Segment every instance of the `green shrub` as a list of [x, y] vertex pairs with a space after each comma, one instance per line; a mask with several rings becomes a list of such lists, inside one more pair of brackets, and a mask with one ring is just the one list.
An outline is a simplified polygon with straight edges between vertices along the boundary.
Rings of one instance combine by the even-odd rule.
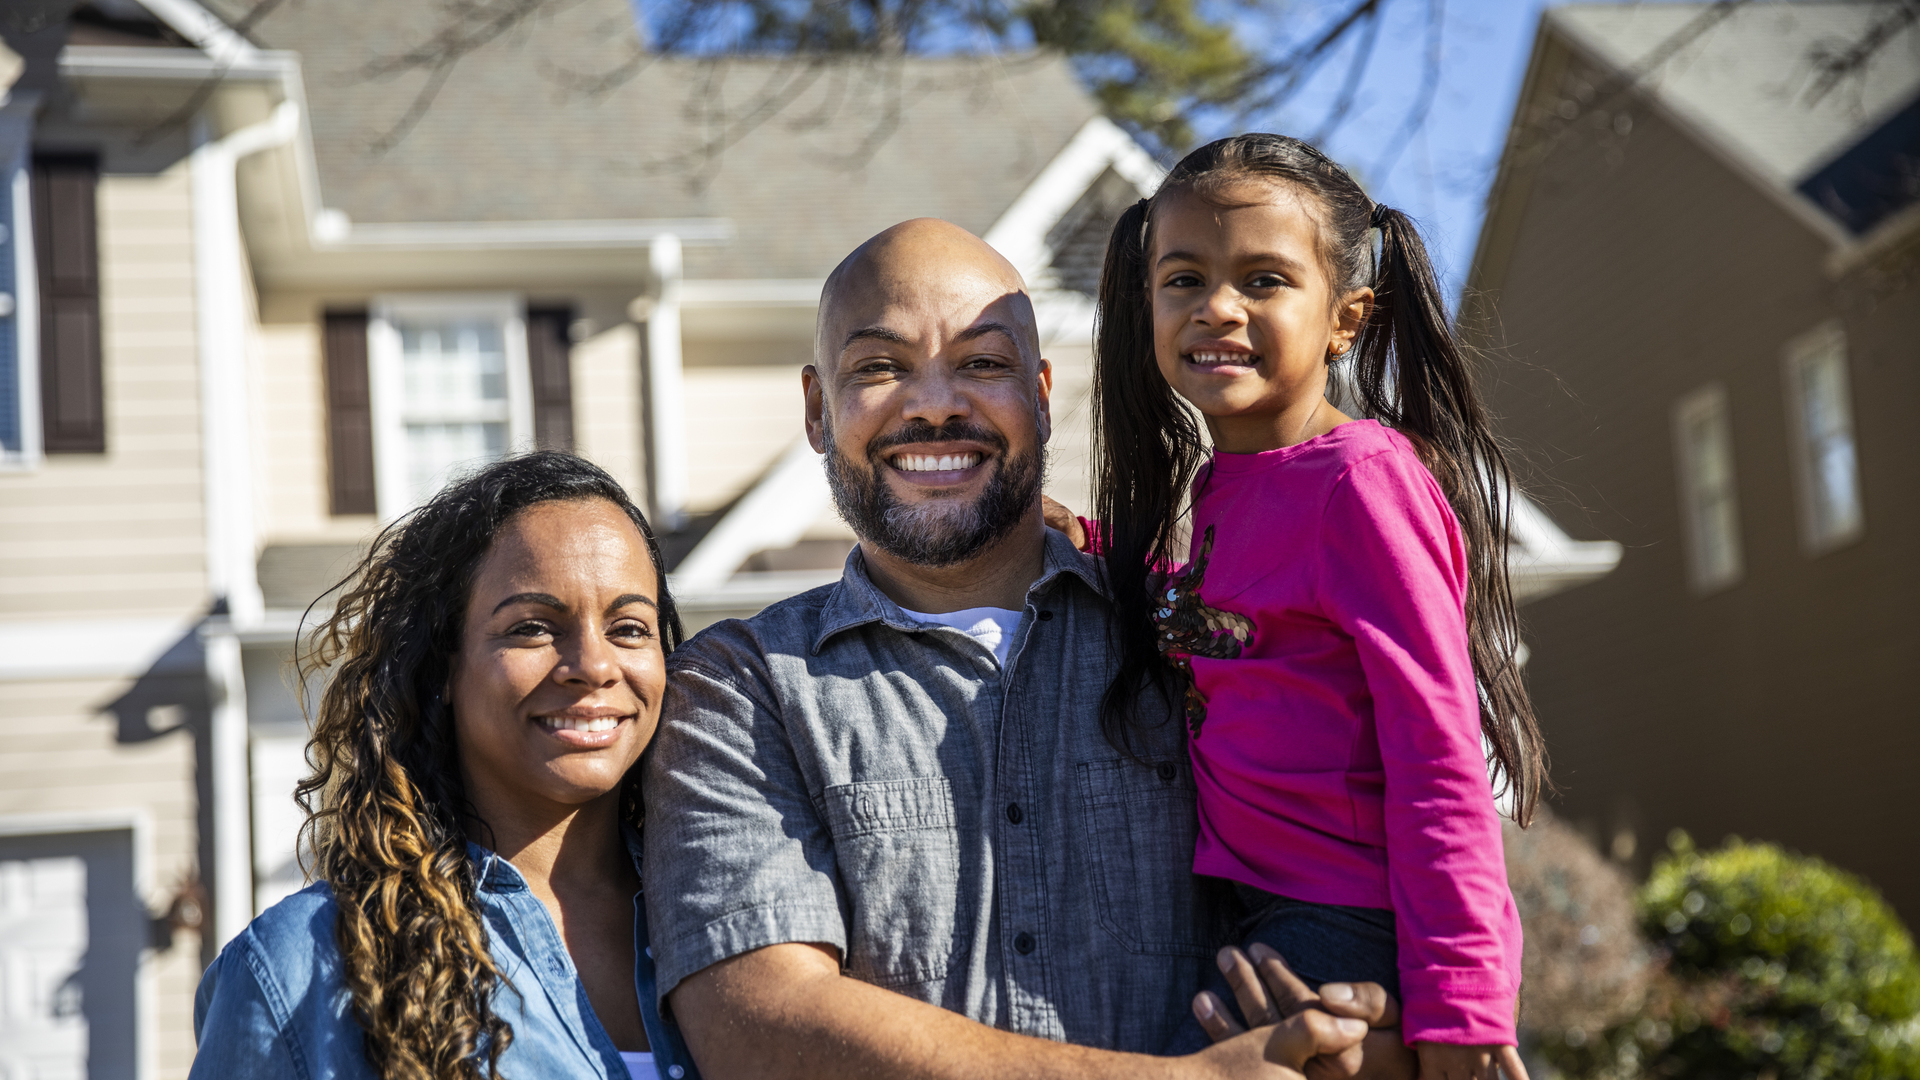
[[1672, 853], [1658, 862], [1638, 899], [1643, 932], [1667, 958], [1666, 971], [1638, 1016], [1582, 1047], [1543, 1047], [1551, 1061], [1571, 1075], [1723, 1078], [1734, 1080], [1920, 1080], [1920, 969], [1912, 939], [1873, 889], [1850, 874], [1770, 845], [1732, 841], [1719, 851], [1699, 854], [1683, 834], [1676, 834]]

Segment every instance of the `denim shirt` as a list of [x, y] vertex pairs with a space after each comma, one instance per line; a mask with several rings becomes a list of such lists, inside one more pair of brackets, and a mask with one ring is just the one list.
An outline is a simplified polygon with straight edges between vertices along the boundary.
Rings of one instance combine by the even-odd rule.
[[[190, 1074], [192, 1080], [269, 1077], [299, 1080], [377, 1080], [364, 1055], [362, 1029], [352, 1014], [335, 935], [336, 906], [326, 883], [316, 883], [272, 906], [226, 946], [204, 975], [196, 995], [194, 1020], [199, 1049]], [[469, 842], [479, 908], [488, 932], [490, 954], [512, 985], [495, 991], [495, 1013], [512, 1025], [514, 1038], [498, 1062], [499, 1075], [517, 1080], [565, 1076], [628, 1080], [629, 1074], [614, 1044], [596, 1017], [570, 957], [547, 910], [507, 859]], [[635, 984], [647, 1038], [661, 1079], [680, 1080], [699, 1077], [679, 1032], [659, 1014], [643, 896], [634, 895]], [[639, 868], [638, 837], [625, 838]]]
[[1097, 1047], [1159, 1052], [1186, 1016], [1209, 959], [1231, 929], [1218, 891], [1191, 873], [1198, 814], [1182, 728], [1164, 700], [1134, 759], [1108, 745], [1099, 722], [1101, 699], [1116, 669], [1107, 639], [1111, 611], [1094, 560], [1048, 529], [1042, 575], [1030, 586], [1007, 663], [962, 630], [919, 622], [877, 590], [856, 548], [840, 581], [775, 605], [750, 620], [717, 623], [673, 653], [660, 730], [644, 763], [650, 910], [662, 994], [693, 973], [732, 956], [779, 943], [820, 943], [838, 948], [846, 974], [1010, 1031]]

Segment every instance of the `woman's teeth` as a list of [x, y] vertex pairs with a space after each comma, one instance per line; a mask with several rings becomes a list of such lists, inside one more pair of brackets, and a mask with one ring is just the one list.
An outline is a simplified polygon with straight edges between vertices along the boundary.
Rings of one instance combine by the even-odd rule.
[[589, 719], [579, 719], [559, 717], [543, 716], [536, 718], [541, 725], [549, 730], [568, 730], [592, 733], [612, 730], [618, 726], [621, 721], [621, 717], [604, 717]]
[[977, 453], [935, 456], [925, 455], [898, 455], [893, 460], [894, 466], [904, 471], [950, 471], [967, 469], [977, 465], [981, 459], [981, 455]]
[[1231, 364], [1243, 366], [1256, 366], [1260, 358], [1258, 354], [1239, 352], [1215, 352], [1209, 351], [1188, 353], [1186, 358], [1191, 363], [1210, 366]]

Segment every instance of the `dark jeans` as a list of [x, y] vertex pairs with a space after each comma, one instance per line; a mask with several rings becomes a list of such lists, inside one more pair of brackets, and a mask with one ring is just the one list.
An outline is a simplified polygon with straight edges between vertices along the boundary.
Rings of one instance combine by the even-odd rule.
[[[1391, 910], [1304, 902], [1270, 893], [1244, 884], [1235, 884], [1235, 891], [1249, 913], [1239, 926], [1239, 945], [1244, 952], [1257, 942], [1273, 948], [1302, 981], [1315, 990], [1325, 982], [1376, 982], [1397, 998], [1400, 994], [1395, 917]], [[1167, 1053], [1175, 1055], [1196, 1052], [1212, 1042], [1190, 1014]], [[1204, 989], [1212, 991], [1237, 1014], [1238, 1008], [1233, 992], [1216, 965], [1210, 964]]]

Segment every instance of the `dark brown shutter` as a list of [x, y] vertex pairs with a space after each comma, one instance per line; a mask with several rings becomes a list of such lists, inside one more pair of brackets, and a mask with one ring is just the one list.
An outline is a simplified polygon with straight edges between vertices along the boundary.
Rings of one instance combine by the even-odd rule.
[[376, 503], [367, 337], [368, 316], [365, 311], [326, 311], [323, 332], [328, 422], [331, 510], [334, 515], [375, 514]]
[[532, 389], [535, 445], [541, 449], [572, 450], [574, 445], [571, 389], [569, 328], [572, 318], [571, 310], [556, 308], [532, 308], [527, 314], [528, 359]]
[[39, 318], [43, 448], [48, 453], [101, 453], [107, 448], [101, 351], [96, 213], [97, 161], [90, 156], [38, 156], [33, 163], [31, 202], [40, 295]]

